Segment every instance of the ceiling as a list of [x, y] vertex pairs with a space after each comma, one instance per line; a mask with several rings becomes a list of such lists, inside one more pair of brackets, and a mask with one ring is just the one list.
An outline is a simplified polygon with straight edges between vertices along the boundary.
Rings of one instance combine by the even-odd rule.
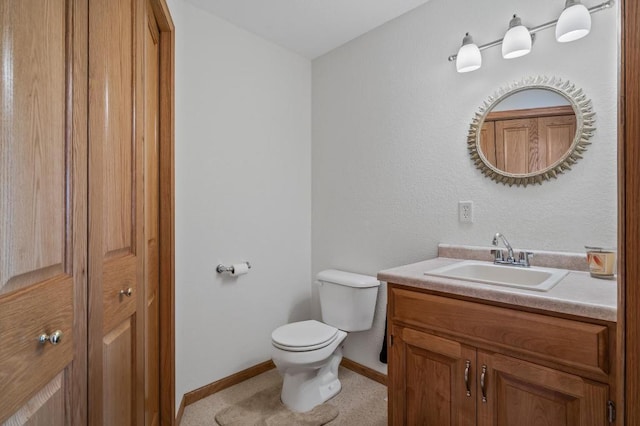
[[429, 0], [187, 0], [192, 3], [246, 30], [311, 59], [315, 58], [427, 2]]

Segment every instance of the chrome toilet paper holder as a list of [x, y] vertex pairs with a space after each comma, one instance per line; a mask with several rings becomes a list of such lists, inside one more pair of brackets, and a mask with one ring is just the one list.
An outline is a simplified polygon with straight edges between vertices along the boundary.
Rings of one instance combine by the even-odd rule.
[[[226, 266], [222, 264], [218, 264], [216, 268], [217, 273], [226, 273], [224, 272], [234, 273], [235, 271], [234, 267], [233, 265], [229, 266]], [[247, 261], [241, 263], [244, 263], [247, 265], [248, 269], [251, 269], [251, 264]]]

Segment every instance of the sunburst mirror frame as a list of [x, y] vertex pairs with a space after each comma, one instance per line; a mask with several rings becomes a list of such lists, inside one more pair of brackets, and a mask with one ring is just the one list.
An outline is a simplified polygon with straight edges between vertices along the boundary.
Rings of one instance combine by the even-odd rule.
[[[470, 126], [467, 143], [471, 158], [478, 169], [486, 176], [499, 183], [511, 186], [518, 185], [540, 184], [544, 181], [557, 178], [557, 175], [571, 169], [572, 165], [578, 161], [586, 150], [595, 131], [595, 113], [592, 109], [591, 100], [587, 98], [582, 89], [577, 87], [569, 81], [564, 81], [557, 77], [536, 76], [538, 77], [529, 77], [501, 88], [486, 100], [475, 115]], [[569, 101], [576, 116], [576, 132], [571, 146], [564, 155], [551, 165], [541, 170], [526, 174], [512, 174], [496, 168], [485, 157], [480, 148], [480, 132], [488, 113], [499, 103], [507, 97], [515, 93], [530, 89], [541, 89], [548, 90], [558, 93]]]

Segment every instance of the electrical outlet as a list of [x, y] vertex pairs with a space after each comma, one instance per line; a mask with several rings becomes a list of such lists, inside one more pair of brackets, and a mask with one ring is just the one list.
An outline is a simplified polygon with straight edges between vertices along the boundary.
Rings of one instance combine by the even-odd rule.
[[459, 223], [473, 223], [473, 201], [459, 201]]

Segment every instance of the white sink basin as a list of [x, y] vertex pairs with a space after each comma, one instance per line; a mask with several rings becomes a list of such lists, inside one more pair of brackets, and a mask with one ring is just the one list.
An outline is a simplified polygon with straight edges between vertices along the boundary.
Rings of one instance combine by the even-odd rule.
[[548, 291], [568, 274], [568, 270], [536, 267], [531, 267], [527, 268], [507, 265], [498, 265], [486, 262], [474, 261], [462, 261], [456, 263], [425, 272], [426, 275], [476, 282], [495, 285], [512, 287], [538, 291]]

